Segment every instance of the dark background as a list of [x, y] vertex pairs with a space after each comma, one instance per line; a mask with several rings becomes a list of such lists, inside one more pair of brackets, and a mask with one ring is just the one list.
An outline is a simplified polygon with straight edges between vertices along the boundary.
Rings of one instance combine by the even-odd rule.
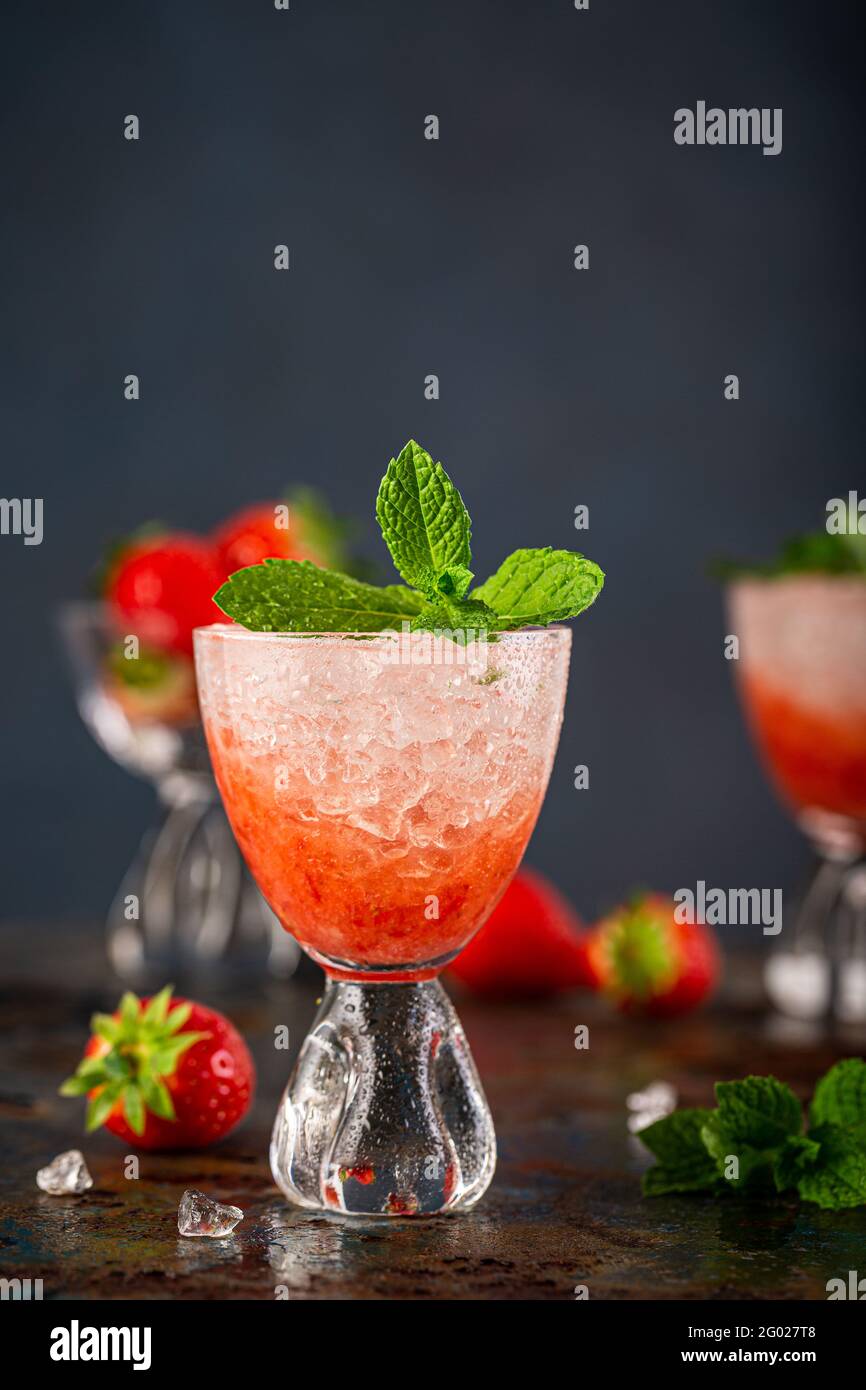
[[[479, 577], [518, 544], [584, 548], [609, 574], [602, 600], [576, 624], [572, 680], [560, 755], [529, 858], [563, 885], [588, 914], [637, 885], [795, 886], [808, 854], [757, 770], [734, 698], [718, 588], [704, 573], [713, 553], [768, 555], [787, 532], [822, 524], [826, 499], [863, 482], [862, 126], [854, 4], [758, 0], [594, 0], [583, 14], [571, 2], [293, 0], [286, 14], [266, 0], [153, 0], [138, 4], [5, 4], [2, 21], [2, 494], [45, 498], [45, 543], [2, 537], [2, 915], [102, 914], [151, 812], [152, 794], [100, 753], [78, 720], [51, 623], [56, 602], [81, 591], [106, 538], [152, 517], [205, 530], [236, 506], [305, 479], [325, 487], [335, 505], [363, 517], [368, 555], [386, 562], [371, 509], [386, 461], [413, 434], [451, 470], [471, 510]], [[771, 159], [756, 148], [678, 148], [672, 139], [675, 108], [707, 104], [784, 108], [783, 154]], [[590, 272], [571, 268], [575, 243], [590, 244]], [[273, 245], [290, 245], [292, 270], [273, 270]], [[590, 791], [572, 790], [573, 766], [590, 764]], [[141, 375], [141, 401], [123, 400], [123, 377]], [[723, 400], [723, 376], [739, 373], [741, 400]], [[123, 140], [125, 114], [141, 117], [141, 141]], [[590, 505], [590, 532], [572, 530], [576, 504]], [[427, 113], [442, 121], [438, 144], [422, 138]], [[440, 375], [441, 400], [424, 400], [426, 374]]]

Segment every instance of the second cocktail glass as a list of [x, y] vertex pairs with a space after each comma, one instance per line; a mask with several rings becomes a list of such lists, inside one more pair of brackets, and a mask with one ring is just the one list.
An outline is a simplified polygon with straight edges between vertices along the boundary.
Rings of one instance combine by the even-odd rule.
[[267, 901], [285, 926], [328, 974], [326, 993], [278, 1110], [271, 1148], [273, 1176], [286, 1197], [304, 1207], [371, 1215], [426, 1214], [469, 1207], [487, 1190], [495, 1165], [495, 1138], [488, 1108], [465, 1038], [437, 976], [485, 920], [517, 868], [540, 810], [554, 758], [564, 706], [571, 635], [567, 629], [516, 632], [462, 646], [445, 635], [273, 634], [217, 625], [195, 632], [200, 701], [216, 778], [236, 837]]

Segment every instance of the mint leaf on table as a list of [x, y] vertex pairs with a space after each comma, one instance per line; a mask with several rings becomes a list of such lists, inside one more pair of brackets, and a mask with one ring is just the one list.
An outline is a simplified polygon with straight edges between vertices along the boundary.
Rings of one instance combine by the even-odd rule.
[[838, 1210], [859, 1206], [866, 1203], [866, 1152], [854, 1134], [830, 1123], [825, 1123], [812, 1130], [809, 1137], [821, 1147], [815, 1162], [800, 1175], [797, 1186], [800, 1197], [827, 1209]]
[[434, 463], [430, 455], [411, 439], [395, 460], [391, 460], [380, 485], [376, 506], [377, 519], [397, 570], [406, 582], [430, 596], [441, 590], [439, 579], [446, 574], [451, 587], [445, 591], [462, 598], [471, 580], [470, 519], [459, 493], [440, 463]]
[[[734, 1189], [746, 1187], [768, 1186], [772, 1180], [773, 1150], [764, 1150], [734, 1138], [716, 1112], [709, 1117], [701, 1132], [701, 1136], [707, 1152], [714, 1161], [718, 1176]], [[731, 1159], [736, 1159], [736, 1165], [732, 1166]]]
[[604, 575], [598, 566], [578, 553], [545, 547], [541, 549], [518, 549], [504, 561], [497, 572], [471, 593], [471, 598], [483, 601], [496, 613], [499, 627], [504, 630], [563, 621], [580, 613], [596, 600], [604, 582]]
[[849, 1058], [841, 1061], [832, 1067], [817, 1084], [810, 1108], [810, 1125], [814, 1127], [829, 1122], [855, 1135], [861, 1145], [866, 1149], [866, 1062], [859, 1058]]
[[[791, 1088], [772, 1077], [752, 1077], [716, 1084], [717, 1109], [677, 1111], [639, 1133], [659, 1162], [643, 1176], [644, 1195], [720, 1189], [727, 1185], [756, 1192], [773, 1184], [779, 1193], [795, 1189], [801, 1198], [831, 1211], [866, 1205], [866, 1061], [856, 1058], [839, 1062], [818, 1082], [810, 1111], [811, 1129], [803, 1135], [801, 1106]], [[737, 1178], [725, 1177], [731, 1155], [738, 1159]]]
[[790, 1087], [773, 1077], [750, 1076], [739, 1081], [717, 1083], [715, 1090], [718, 1106], [717, 1117], [732, 1145], [745, 1145], [758, 1150], [773, 1149], [783, 1144], [788, 1136], [798, 1135], [802, 1129], [803, 1120], [800, 1102]]
[[683, 1109], [661, 1119], [641, 1130], [639, 1137], [659, 1161], [643, 1175], [643, 1191], [645, 1196], [651, 1196], [711, 1189], [720, 1181], [715, 1163], [706, 1150], [702, 1137], [702, 1131], [712, 1112], [705, 1109]]
[[776, 1153], [773, 1164], [773, 1177], [777, 1191], [781, 1192], [797, 1187], [801, 1178], [817, 1162], [821, 1148], [820, 1143], [810, 1136], [790, 1136]]
[[401, 585], [375, 586], [336, 572], [321, 569], [310, 561], [270, 559], [235, 572], [214, 595], [215, 602], [230, 618], [257, 631], [282, 632], [376, 632], [399, 626], [419, 613], [424, 603], [422, 595]]

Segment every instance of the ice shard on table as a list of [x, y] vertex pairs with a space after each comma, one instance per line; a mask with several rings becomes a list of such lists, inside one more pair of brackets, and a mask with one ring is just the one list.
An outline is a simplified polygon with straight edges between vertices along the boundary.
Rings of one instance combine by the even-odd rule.
[[629, 1112], [627, 1123], [629, 1131], [634, 1134], [673, 1112], [677, 1105], [677, 1093], [674, 1087], [663, 1081], [654, 1081], [641, 1091], [631, 1093], [627, 1098], [626, 1104]]
[[51, 1195], [80, 1194], [92, 1187], [93, 1182], [82, 1153], [77, 1148], [62, 1153], [53, 1159], [51, 1163], [37, 1171], [36, 1180], [39, 1189]]
[[211, 1199], [201, 1191], [194, 1189], [189, 1189], [184, 1192], [178, 1211], [178, 1230], [181, 1235], [187, 1237], [208, 1237], [217, 1238], [230, 1234], [245, 1215], [242, 1210], [232, 1205], [224, 1205]]

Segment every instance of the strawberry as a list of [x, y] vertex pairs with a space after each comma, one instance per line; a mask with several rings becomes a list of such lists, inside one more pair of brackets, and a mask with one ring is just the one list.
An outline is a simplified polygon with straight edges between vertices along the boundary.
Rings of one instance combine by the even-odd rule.
[[77, 1071], [61, 1086], [60, 1094], [89, 1096], [86, 1126], [88, 1133], [102, 1125], [129, 1144], [148, 1150], [201, 1148], [227, 1135], [248, 1111], [256, 1084], [252, 1057], [239, 1033], [224, 1016], [200, 1004], [172, 997], [172, 986], [166, 986], [159, 994], [141, 1001], [132, 992], [124, 995], [114, 1016], [95, 1014], [91, 1022], [93, 1033]]
[[305, 544], [297, 526], [290, 524], [289, 507], [273, 502], [250, 505], [230, 517], [213, 535], [212, 540], [222, 575], [226, 577], [239, 569], [260, 563], [267, 558], [308, 559], [322, 563], [321, 558], [310, 545]]
[[451, 964], [449, 972], [477, 994], [499, 997], [527, 997], [548, 995], [588, 983], [587, 968], [582, 946], [581, 923], [570, 906], [552, 885], [536, 872], [524, 868], [514, 878], [487, 922]]
[[144, 644], [157, 648], [191, 653], [193, 628], [224, 620], [224, 615], [211, 600], [223, 577], [215, 553], [207, 542], [193, 535], [166, 532], [161, 535], [135, 542], [123, 551], [110, 572], [106, 593], [116, 625], [121, 632], [136, 634]]
[[659, 894], [646, 894], [617, 909], [591, 929], [586, 944], [586, 958], [594, 986], [611, 996], [619, 1009], [626, 1014], [669, 1017], [688, 1012], [702, 1002], [716, 985], [720, 971], [719, 951], [713, 932], [704, 923], [687, 924], [676, 922], [674, 900]]

